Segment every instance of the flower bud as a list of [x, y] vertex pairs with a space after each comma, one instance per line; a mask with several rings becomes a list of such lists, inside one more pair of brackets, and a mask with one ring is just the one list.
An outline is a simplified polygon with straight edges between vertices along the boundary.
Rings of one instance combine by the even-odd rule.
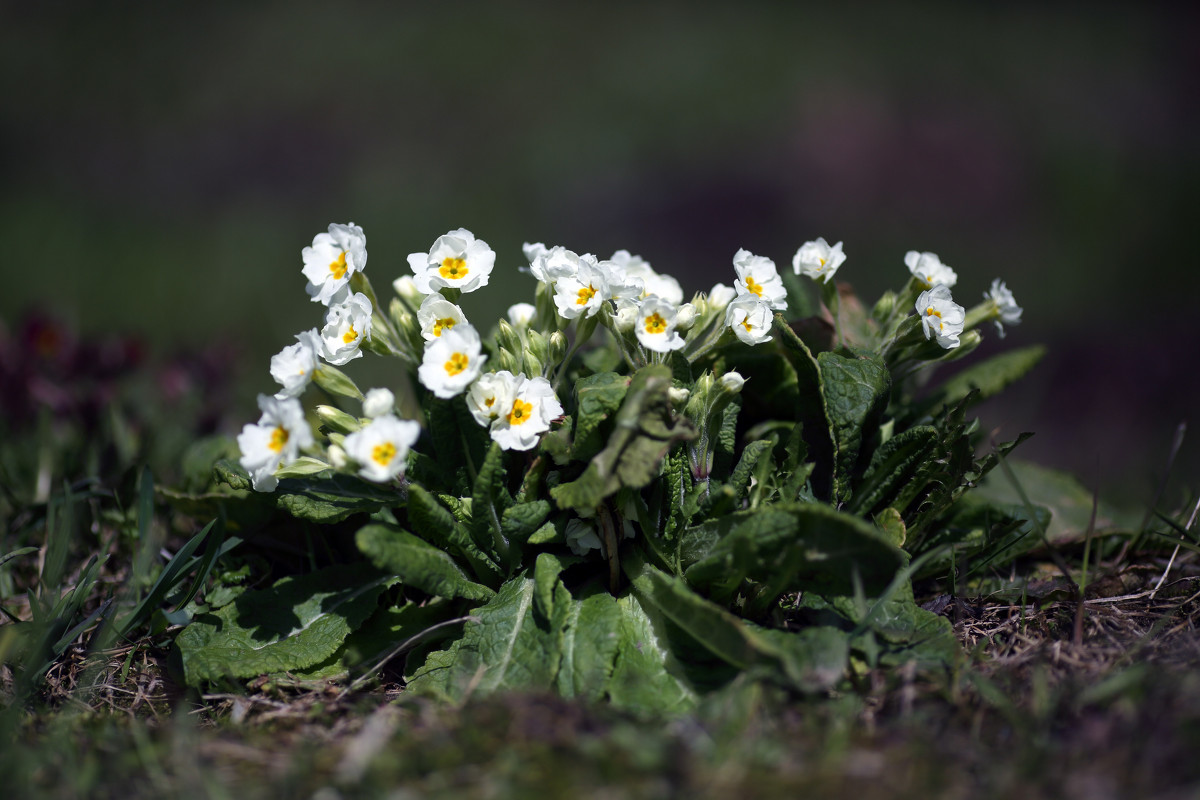
[[394, 281], [392, 285], [399, 298], [412, 309], [418, 308], [423, 300], [424, 296], [417, 288], [412, 276], [410, 275], [403, 275]]
[[686, 403], [691, 393], [689, 389], [680, 387], [672, 387], [668, 389], [668, 397], [670, 402], [673, 407], [678, 408], [683, 407]]
[[623, 304], [618, 310], [614, 318], [614, 325], [617, 332], [622, 333], [627, 333], [633, 330], [636, 324], [638, 316], [638, 307], [630, 303], [631, 304]]
[[536, 315], [537, 311], [536, 307], [528, 303], [518, 303], [511, 306], [507, 311], [507, 317], [512, 326], [518, 330], [523, 330], [529, 327], [532, 323]]
[[560, 331], [556, 331], [549, 336], [549, 358], [547, 363], [554, 364], [559, 364], [566, 355], [568, 343], [565, 334]]
[[515, 355], [504, 347], [498, 347], [497, 361], [501, 370], [510, 372], [515, 374], [521, 371], [521, 365]]
[[499, 320], [497, 328], [497, 341], [498, 345], [513, 353], [521, 352], [522, 348], [521, 339], [511, 324], [503, 320]]
[[314, 371], [313, 381], [321, 388], [332, 395], [361, 400], [364, 396], [355, 384], [345, 373], [330, 365], [323, 365]]
[[523, 353], [524, 373], [530, 377], [542, 376], [544, 373], [544, 366], [536, 356], [531, 352], [527, 350]]
[[733, 394], [740, 393], [746, 380], [737, 371], [730, 371], [721, 376], [719, 383], [721, 389], [728, 393]]
[[320, 419], [323, 426], [329, 430], [341, 433], [353, 433], [362, 427], [361, 421], [353, 416], [332, 406], [326, 405], [318, 405], [315, 409], [316, 416]]
[[709, 311], [722, 311], [736, 296], [736, 292], [733, 288], [726, 286], [722, 283], [717, 283], [710, 291], [708, 295], [707, 303]]
[[[527, 332], [527, 344], [526, 349], [540, 362], [544, 364], [549, 361], [549, 345], [546, 337], [537, 331], [531, 330]], [[520, 371], [514, 369], [513, 372]]]
[[697, 316], [697, 312], [695, 306], [690, 303], [685, 303], [677, 309], [675, 324], [676, 330], [683, 332], [688, 331], [693, 325]]
[[363, 412], [365, 417], [374, 418], [394, 413], [395, 399], [394, 394], [386, 388], [372, 388], [366, 393], [363, 403]]
[[330, 462], [336, 469], [344, 469], [349, 462], [346, 452], [341, 446], [335, 445], [331, 445], [327, 451]]

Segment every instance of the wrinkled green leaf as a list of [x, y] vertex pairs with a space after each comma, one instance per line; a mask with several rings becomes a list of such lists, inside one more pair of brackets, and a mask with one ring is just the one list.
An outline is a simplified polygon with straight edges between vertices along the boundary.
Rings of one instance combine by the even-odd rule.
[[495, 593], [492, 589], [470, 580], [467, 575], [447, 553], [404, 530], [381, 524], [371, 524], [359, 529], [355, 538], [358, 548], [381, 570], [395, 574], [405, 584], [434, 596], [449, 598], [459, 597], [477, 601], [490, 599]]
[[281, 580], [269, 589], [244, 592], [235, 601], [212, 614], [201, 614], [175, 639], [182, 658], [186, 682], [191, 685], [227, 677], [242, 678], [309, 667], [330, 657], [350, 634], [375, 610], [377, 599], [389, 580], [368, 563], [330, 567], [315, 573]]
[[967, 397], [972, 391], [976, 392], [973, 402], [979, 402], [995, 395], [1028, 373], [1045, 356], [1046, 348], [1040, 344], [999, 354], [960, 372], [945, 382], [934, 394], [932, 399], [943, 404], [953, 404]]
[[860, 485], [846, 507], [849, 512], [869, 514], [878, 506], [887, 504], [893, 499], [898, 488], [911, 480], [919, 465], [934, 453], [938, 444], [938, 431], [931, 426], [918, 426], [895, 435], [877, 449]]
[[518, 542], [527, 540], [540, 527], [549, 515], [551, 508], [550, 503], [542, 499], [528, 502], [518, 503], [504, 510], [501, 519], [502, 531], [506, 537]]
[[860, 455], [873, 449], [872, 436], [877, 435], [879, 423], [888, 401], [891, 387], [890, 373], [880, 358], [872, 354], [858, 354], [853, 357], [846, 357], [833, 352], [823, 352], [818, 356], [825, 410], [834, 449], [833, 500], [839, 505], [850, 497], [853, 479], [859, 472]]
[[579, 379], [575, 386], [577, 405], [574, 439], [571, 449], [571, 458], [582, 461], [591, 460], [605, 445], [600, 433], [600, 426], [619, 409], [630, 383], [630, 378], [613, 372], [604, 372]]

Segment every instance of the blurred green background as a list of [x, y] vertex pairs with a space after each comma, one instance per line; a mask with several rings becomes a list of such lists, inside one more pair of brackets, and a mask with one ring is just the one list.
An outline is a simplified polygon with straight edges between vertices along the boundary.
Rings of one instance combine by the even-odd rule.
[[[522, 241], [543, 241], [605, 256], [620, 247], [639, 253], [694, 291], [732, 278], [732, 253], [743, 246], [785, 265], [805, 239], [843, 240], [849, 259], [839, 274], [869, 300], [906, 278], [905, 250], [934, 250], [961, 275], [955, 296], [968, 305], [999, 275], [1026, 310], [1004, 345], [1049, 344], [1051, 354], [1034, 376], [981, 414], [1005, 438], [1036, 430], [1022, 453], [1119, 494], [1145, 498], [1163, 466], [1175, 425], [1197, 411], [1198, 274], [1194, 262], [1200, 164], [1196, 149], [1200, 16], [1181, 5], [855, 5], [656, 3], [559, 6], [523, 3], [278, 3], [122, 4], [5, 3], [0, 34], [0, 236], [5, 244], [0, 319], [6, 326], [37, 305], [90, 333], [135, 332], [155, 351], [219, 341], [234, 344], [238, 384], [232, 424], [254, 417], [253, 393], [272, 390], [268, 358], [322, 316], [304, 294], [299, 250], [331, 222], [356, 221], [367, 230], [370, 276], [379, 290], [407, 269], [404, 257], [453, 227], [468, 227], [498, 251], [497, 270], [486, 293], [469, 298], [468, 313], [501, 309], [531, 293], [532, 279], [518, 274]], [[1200, 428], [1184, 446], [1182, 476], [1200, 474]]]

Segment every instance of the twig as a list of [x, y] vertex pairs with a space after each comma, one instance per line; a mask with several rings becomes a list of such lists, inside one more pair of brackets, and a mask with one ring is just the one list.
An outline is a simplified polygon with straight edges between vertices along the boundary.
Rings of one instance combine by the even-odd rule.
[[[1180, 550], [1181, 545], [1177, 544], [1162, 575], [1149, 595], [1152, 600], [1166, 579]], [[1200, 512], [1200, 497], [1198, 497], [1196, 504], [1185, 527], [1185, 531], [1190, 531], [1196, 520], [1198, 512]]]

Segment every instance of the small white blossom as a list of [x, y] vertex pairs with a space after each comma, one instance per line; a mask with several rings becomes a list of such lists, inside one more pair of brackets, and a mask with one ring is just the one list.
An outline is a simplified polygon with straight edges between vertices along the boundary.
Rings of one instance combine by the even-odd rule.
[[675, 306], [679, 306], [683, 301], [683, 291], [678, 281], [672, 276], [656, 272], [649, 263], [639, 256], [630, 254], [628, 250], [618, 250], [609, 260], [622, 269], [628, 277], [643, 281], [643, 296], [655, 295]]
[[766, 257], [757, 256], [744, 249], [739, 249], [733, 258], [733, 264], [738, 277], [734, 284], [739, 296], [752, 295], [768, 304], [772, 310], [787, 310], [786, 290], [772, 260]]
[[574, 276], [578, 271], [582, 259], [595, 263], [594, 257], [590, 255], [581, 256], [560, 246], [547, 248], [539, 243], [533, 245], [525, 244], [525, 254], [530, 260], [529, 272], [540, 282], [552, 284], [560, 278]]
[[328, 305], [344, 300], [349, 292], [348, 284], [352, 275], [363, 270], [368, 262], [363, 229], [351, 222], [347, 225], [331, 224], [327, 233], [318, 234], [314, 239], [312, 245], [302, 250], [303, 267], [302, 271], [309, 282], [306, 290], [313, 300]]
[[552, 421], [563, 414], [563, 407], [557, 398], [549, 381], [542, 377], [527, 378], [522, 374], [518, 374], [511, 406], [493, 421], [490, 430], [490, 437], [506, 450], [529, 450], [536, 446], [542, 433], [549, 430]]
[[362, 355], [360, 348], [361, 343], [369, 338], [371, 328], [372, 304], [364, 293], [356, 293], [343, 302], [331, 305], [326, 316], [325, 324], [321, 331], [321, 356], [329, 363], [335, 365], [343, 365]]
[[706, 301], [709, 309], [720, 311], [724, 310], [737, 296], [737, 290], [722, 283], [716, 283], [709, 292]]
[[519, 381], [518, 377], [506, 370], [496, 372], [484, 373], [471, 385], [467, 397], [467, 406], [472, 415], [481, 426], [490, 428], [494, 421], [511, 410]]
[[1020, 323], [1023, 310], [1016, 302], [1012, 293], [1003, 282], [996, 278], [992, 283], [990, 290], [984, 293], [985, 300], [989, 300], [995, 305], [998, 318], [994, 320], [998, 333], [1002, 339], [1006, 334], [1003, 325], [1016, 325]]
[[842, 250], [843, 243], [839, 242], [832, 247], [820, 236], [817, 240], [807, 242], [800, 247], [793, 258], [793, 268], [796, 275], [804, 275], [814, 280], [821, 279], [826, 283], [832, 278], [841, 264], [845, 261], [846, 257]]
[[511, 305], [507, 311], [507, 317], [512, 326], [518, 330], [523, 330], [528, 328], [533, 322], [536, 316], [536, 306], [524, 302]]
[[313, 373], [319, 366], [319, 355], [321, 351], [321, 339], [315, 328], [296, 335], [297, 344], [287, 346], [272, 358], [270, 364], [270, 374], [283, 388], [276, 394], [276, 398], [296, 397], [302, 394], [312, 379]]
[[481, 342], [478, 332], [469, 324], [463, 324], [442, 332], [441, 336], [426, 344], [422, 363], [418, 370], [418, 377], [423, 386], [442, 399], [449, 399], [461, 393], [479, 376], [487, 357], [481, 354]]
[[685, 341], [676, 330], [677, 320], [677, 311], [674, 305], [655, 295], [649, 295], [638, 305], [638, 315], [634, 328], [638, 341], [649, 350], [664, 353], [683, 348]]
[[687, 331], [692, 327], [695, 321], [697, 314], [695, 306], [691, 303], [684, 303], [678, 306], [676, 317], [676, 329], [682, 331]]
[[460, 307], [446, 299], [440, 293], [433, 293], [424, 298], [417, 312], [417, 319], [420, 326], [422, 337], [428, 342], [441, 336], [445, 330], [449, 330], [460, 324], [466, 324], [467, 320]]
[[236, 439], [241, 453], [239, 463], [250, 473], [253, 487], [256, 491], [272, 492], [279, 482], [273, 475], [281, 465], [289, 464], [297, 458], [301, 448], [310, 446], [313, 442], [312, 434], [299, 401], [294, 398], [278, 398], [265, 395], [258, 395], [258, 404], [262, 414], [257, 424], [246, 424]]
[[366, 479], [378, 482], [386, 482], [404, 474], [409, 450], [419, 437], [420, 427], [416, 421], [399, 419], [390, 413], [376, 418], [360, 430], [347, 436], [344, 442], [345, 453], [360, 465], [359, 474]]
[[764, 301], [753, 295], [743, 295], [730, 302], [726, 308], [726, 325], [732, 329], [739, 340], [750, 345], [762, 344], [770, 339], [773, 319], [771, 307]]
[[959, 336], [964, 330], [965, 312], [963, 307], [953, 302], [949, 287], [939, 284], [928, 290], [921, 293], [916, 302], [915, 307], [922, 324], [926, 339], [936, 337], [937, 343], [944, 348], [953, 349], [960, 345]]
[[957, 280], [957, 276], [954, 270], [942, 263], [937, 255], [931, 252], [908, 251], [905, 256], [905, 263], [913, 276], [930, 288], [936, 285], [940, 284], [950, 288], [954, 286]]
[[413, 253], [408, 256], [408, 261], [413, 271], [414, 286], [423, 294], [431, 294], [443, 288], [455, 288], [465, 292], [470, 292], [487, 285], [495, 260], [495, 252], [482, 240], [477, 240], [469, 230], [460, 228], [449, 232], [436, 240], [428, 253]]
[[395, 405], [395, 398], [393, 393], [385, 388], [372, 388], [365, 395], [363, 401], [363, 415], [369, 418], [375, 418], [393, 414]]
[[639, 304], [626, 300], [617, 304], [617, 310], [614, 316], [614, 325], [616, 330], [621, 333], [626, 333], [633, 331], [639, 316]]
[[587, 258], [580, 258], [577, 270], [573, 275], [567, 275], [557, 278], [554, 284], [555, 294], [553, 299], [559, 314], [566, 319], [574, 319], [581, 316], [590, 317], [594, 316], [611, 296], [605, 274], [594, 260]]

